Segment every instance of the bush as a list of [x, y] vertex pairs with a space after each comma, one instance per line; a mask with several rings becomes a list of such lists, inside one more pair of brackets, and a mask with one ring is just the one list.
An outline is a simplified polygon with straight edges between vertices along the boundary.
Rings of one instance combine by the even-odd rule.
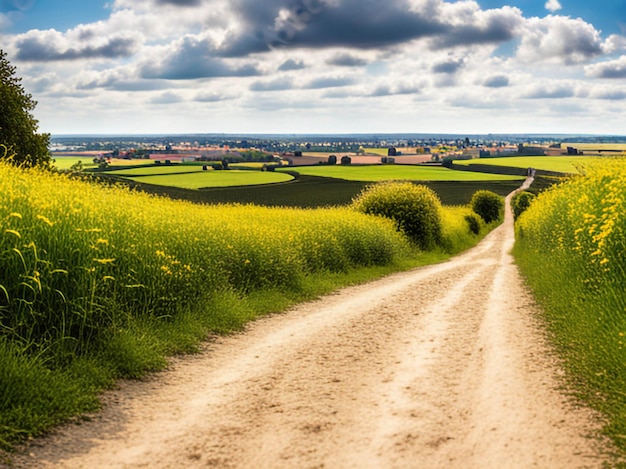
[[474, 234], [477, 235], [480, 233], [481, 229], [481, 220], [475, 213], [471, 213], [466, 215], [465, 214], [464, 220], [468, 223], [469, 231]]
[[536, 196], [530, 192], [524, 191], [514, 196], [512, 200], [512, 207], [515, 220], [528, 208]]
[[470, 205], [473, 211], [481, 217], [487, 224], [501, 219], [504, 211], [504, 201], [501, 196], [493, 192], [486, 190], [480, 190], [475, 192], [471, 200]]
[[403, 232], [421, 249], [431, 249], [440, 242], [442, 236], [441, 203], [436, 193], [426, 186], [414, 184], [410, 182], [383, 182], [368, 186], [358, 195], [353, 200], [353, 206], [359, 211], [364, 213], [382, 216], [394, 220], [399, 230]]

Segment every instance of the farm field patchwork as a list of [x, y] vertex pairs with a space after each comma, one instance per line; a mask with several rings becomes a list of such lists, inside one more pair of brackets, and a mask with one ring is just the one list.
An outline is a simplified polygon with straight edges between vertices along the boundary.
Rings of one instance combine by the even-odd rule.
[[[439, 166], [406, 166], [386, 165], [364, 166], [321, 165], [317, 166], [299, 167], [295, 170], [301, 175], [327, 177], [355, 181], [363, 181], [372, 182], [386, 180], [440, 181], [492, 181], [519, 180], [521, 176], [515, 176], [459, 171], [453, 170]], [[284, 171], [282, 168], [277, 170], [279, 172]]]

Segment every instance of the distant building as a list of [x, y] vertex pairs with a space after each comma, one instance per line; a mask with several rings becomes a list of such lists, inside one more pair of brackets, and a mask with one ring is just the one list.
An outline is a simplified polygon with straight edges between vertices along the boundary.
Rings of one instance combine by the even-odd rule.
[[481, 150], [478, 148], [467, 148], [463, 149], [462, 154], [464, 158], [469, 158], [473, 159], [478, 157], [479, 159]]

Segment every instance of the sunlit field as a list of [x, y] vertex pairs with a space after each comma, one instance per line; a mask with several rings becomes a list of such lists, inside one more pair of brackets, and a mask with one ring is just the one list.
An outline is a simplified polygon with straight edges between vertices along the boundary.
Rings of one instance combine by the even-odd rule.
[[626, 143], [569, 143], [561, 146], [570, 146], [575, 148], [581, 151], [593, 153], [600, 152], [604, 153], [608, 151], [613, 152], [622, 152], [622, 154], [626, 154]]
[[609, 420], [606, 430], [619, 446], [626, 447], [626, 351], [626, 159], [607, 159], [603, 162], [585, 166], [582, 176], [575, 176], [539, 195], [517, 221], [516, 258], [528, 282], [536, 293], [554, 337], [584, 397], [591, 405], [605, 414]]
[[[108, 174], [123, 177], [150, 176], [165, 175], [171, 175], [189, 173], [203, 173], [203, 165], [199, 164], [186, 164], [177, 163], [165, 165], [166, 164], [155, 164], [151, 164], [134, 168], [110, 169], [105, 173]], [[213, 171], [210, 165], [208, 171]]]
[[177, 187], [187, 189], [192, 189], [242, 186], [272, 184], [286, 182], [293, 180], [293, 176], [285, 173], [238, 170], [216, 171], [210, 170], [208, 171], [182, 172], [178, 174], [166, 174], [150, 176], [145, 176], [125, 177], [125, 179], [148, 184], [170, 187]]
[[573, 174], [577, 173], [580, 166], [597, 160], [597, 157], [575, 156], [518, 156], [514, 157], [507, 157], [485, 158], [466, 160], [455, 160], [453, 164], [468, 166], [473, 164], [478, 165], [488, 165], [519, 168], [526, 168], [530, 167], [541, 170]]
[[[99, 165], [93, 163], [93, 157], [87, 156], [55, 156], [53, 153], [52, 158], [54, 161], [53, 166], [60, 170], [67, 170], [80, 161], [84, 169], [91, 168], [95, 168]], [[150, 165], [154, 164], [152, 161], [143, 159], [129, 159], [131, 160], [112, 158], [110, 165], [113, 166], [123, 166], [146, 165]]]
[[[411, 166], [389, 165], [358, 166], [344, 165], [319, 165], [293, 168], [289, 169], [304, 175], [317, 176], [357, 181], [409, 180], [418, 181], [495, 181], [518, 180], [521, 176], [513, 176], [452, 170], [439, 166]], [[276, 171], [286, 170], [281, 168]]]
[[98, 166], [93, 162], [93, 158], [87, 156], [77, 157], [68, 157], [56, 156], [52, 156], [53, 161], [53, 165], [56, 169], [63, 170], [68, 170], [74, 165], [80, 161], [84, 168], [94, 168]]

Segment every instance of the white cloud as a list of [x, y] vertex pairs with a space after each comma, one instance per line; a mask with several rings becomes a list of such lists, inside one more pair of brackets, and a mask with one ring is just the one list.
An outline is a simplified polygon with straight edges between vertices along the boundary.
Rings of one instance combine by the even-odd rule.
[[580, 19], [573, 19], [566, 17], [549, 15], [544, 18], [531, 18], [526, 20], [520, 43], [517, 52], [517, 57], [528, 64], [539, 62], [550, 62], [570, 65], [588, 62], [603, 53], [601, 34], [592, 25]]
[[613, 101], [626, 101], [626, 90], [622, 87], [608, 86], [602, 86], [600, 87], [595, 87], [592, 91], [591, 89], [590, 95], [592, 98]]
[[612, 79], [626, 79], [626, 54], [618, 59], [610, 61], [602, 62], [585, 67], [585, 71], [587, 76], [595, 78]]
[[[165, 131], [268, 132], [351, 131], [463, 131], [473, 126], [476, 132], [577, 130], [558, 113], [585, 103], [595, 119], [585, 120], [586, 125], [608, 121], [598, 116], [615, 116], [626, 112], [626, 100], [617, 80], [626, 78], [626, 37], [616, 34], [606, 37], [589, 22], [560, 15], [526, 18], [518, 7], [482, 9], [477, 1], [408, 0], [114, 0], [108, 19], [63, 30], [32, 31], [18, 35], [3, 35], [4, 47], [24, 78], [24, 85], [39, 103], [36, 114], [45, 132]], [[546, 2], [546, 8], [556, 12], [561, 5], [553, 0]], [[516, 109], [520, 112], [493, 113], [494, 109]], [[11, 19], [0, 14], [0, 27]], [[345, 27], [346, 22], [358, 24], [356, 30]]]
[[546, 9], [553, 13], [563, 8], [562, 7], [562, 6], [558, 0], [548, 0], [545, 6]]
[[523, 93], [521, 97], [527, 99], [559, 99], [572, 98], [577, 96], [577, 92], [576, 87], [569, 83], [565, 82], [557, 82], [553, 83], [540, 83], [531, 85], [528, 90]]
[[614, 34], [608, 37], [604, 42], [602, 46], [603, 50], [606, 54], [611, 54], [615, 53], [626, 52], [626, 36]]

